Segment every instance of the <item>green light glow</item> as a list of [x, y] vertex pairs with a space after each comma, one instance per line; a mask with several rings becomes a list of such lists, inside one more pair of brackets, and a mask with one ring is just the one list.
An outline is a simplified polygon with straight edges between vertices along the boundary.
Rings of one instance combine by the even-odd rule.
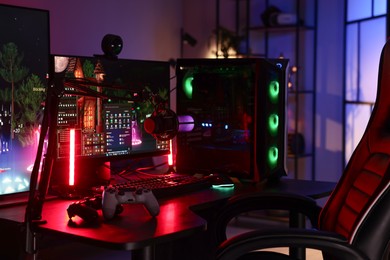
[[272, 135], [276, 135], [278, 131], [279, 122], [279, 118], [277, 114], [271, 114], [269, 117], [268, 122], [268, 126], [269, 130]]
[[271, 81], [269, 84], [269, 92], [270, 98], [272, 102], [277, 102], [279, 94], [279, 90], [280, 90], [279, 86], [279, 82], [277, 81]]
[[221, 189], [219, 190], [224, 189], [230, 189], [234, 188], [234, 184], [232, 183], [230, 184], [218, 184], [220, 185], [213, 184], [212, 187], [214, 189]]
[[193, 91], [192, 80], [193, 82], [194, 77], [190, 76], [185, 78], [184, 77], [183, 84], [183, 88], [184, 92], [187, 97], [187, 98], [192, 99], [192, 95]]
[[278, 159], [278, 149], [275, 147], [270, 147], [268, 151], [268, 160], [269, 164], [271, 167], [275, 167], [277, 163]]

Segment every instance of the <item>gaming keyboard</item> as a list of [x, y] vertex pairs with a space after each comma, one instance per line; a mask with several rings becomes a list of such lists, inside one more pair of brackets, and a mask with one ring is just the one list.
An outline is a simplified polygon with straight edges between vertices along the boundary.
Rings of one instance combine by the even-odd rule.
[[211, 187], [211, 183], [207, 177], [198, 177], [190, 175], [174, 174], [169, 175], [147, 176], [148, 177], [137, 178], [123, 182], [110, 185], [116, 188], [144, 188], [152, 190], [155, 197], [158, 198], [162, 198], [177, 195], [186, 194], [186, 193], [200, 190], [207, 189]]

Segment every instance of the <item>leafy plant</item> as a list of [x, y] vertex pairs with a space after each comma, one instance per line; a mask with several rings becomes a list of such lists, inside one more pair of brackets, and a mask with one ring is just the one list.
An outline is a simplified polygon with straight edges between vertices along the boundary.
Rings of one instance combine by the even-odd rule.
[[[3, 45], [2, 50], [0, 53], [0, 75], [6, 82], [11, 83], [11, 117], [12, 125], [14, 125], [15, 117], [15, 84], [20, 81], [27, 76], [29, 69], [21, 65], [24, 55], [18, 53], [18, 49], [16, 44], [12, 42]], [[14, 134], [13, 127], [11, 127], [11, 135], [14, 139]]]
[[13, 125], [14, 129], [18, 128], [19, 132], [17, 136], [22, 146], [25, 146], [33, 144], [35, 140], [34, 132], [38, 129], [40, 122], [41, 114], [43, 106], [42, 105], [45, 95], [45, 86], [37, 75], [32, 74], [24, 81], [23, 81], [15, 92], [15, 101], [17, 108], [18, 113], [15, 115], [15, 119]]

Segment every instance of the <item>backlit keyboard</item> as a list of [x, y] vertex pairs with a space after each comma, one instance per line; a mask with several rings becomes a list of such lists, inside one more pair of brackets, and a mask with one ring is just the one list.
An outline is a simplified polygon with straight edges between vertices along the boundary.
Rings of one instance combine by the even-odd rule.
[[115, 188], [144, 188], [152, 190], [156, 198], [160, 198], [184, 194], [195, 191], [206, 189], [212, 187], [207, 177], [199, 177], [190, 175], [172, 174], [168, 175], [147, 176], [140, 178], [136, 178], [132, 180], [128, 180], [122, 183], [118, 183], [111, 185]]

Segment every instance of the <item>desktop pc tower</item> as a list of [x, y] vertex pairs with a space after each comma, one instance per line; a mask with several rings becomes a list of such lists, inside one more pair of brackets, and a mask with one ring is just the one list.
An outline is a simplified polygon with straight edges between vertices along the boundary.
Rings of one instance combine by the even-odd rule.
[[289, 60], [281, 59], [243, 58], [245, 59], [178, 59], [177, 64], [177, 88], [176, 111], [179, 118], [187, 118], [180, 121], [181, 127], [188, 129], [177, 134], [177, 147], [176, 166], [178, 171], [220, 173], [245, 181], [261, 182], [265, 180], [274, 181], [287, 174], [286, 165], [286, 70]]

